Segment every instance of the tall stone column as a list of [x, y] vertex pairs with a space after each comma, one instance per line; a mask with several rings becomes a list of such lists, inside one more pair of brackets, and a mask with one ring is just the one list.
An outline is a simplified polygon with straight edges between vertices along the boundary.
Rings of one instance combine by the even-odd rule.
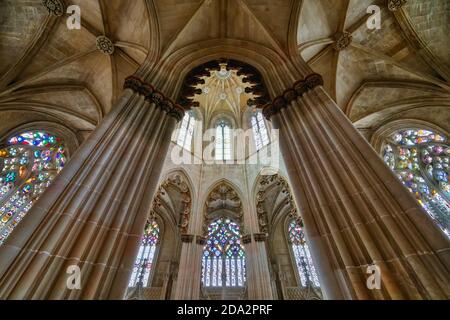
[[[114, 109], [110, 112], [82, 146], [41, 198], [36, 203], [0, 249], [0, 299], [121, 299], [126, 291], [133, 264], [160, 175], [161, 168], [170, 143], [170, 137], [177, 121], [183, 117], [183, 109], [171, 102], [149, 85], [134, 77], [126, 79], [124, 93]], [[70, 275], [66, 272], [69, 266], [79, 266], [81, 273], [81, 289], [71, 289], [66, 286]]]
[[247, 278], [248, 286], [248, 298], [251, 300], [273, 300], [274, 298], [272, 289], [269, 265], [269, 259], [267, 253], [266, 241], [267, 239], [267, 234], [263, 233], [254, 233], [252, 242], [249, 234], [247, 238], [243, 239], [246, 251], [247, 267], [248, 274]]
[[[182, 244], [179, 267], [178, 274], [178, 280], [176, 284], [175, 295], [175, 300], [193, 300], [201, 298], [199, 290], [201, 281], [200, 277], [202, 272], [198, 272], [199, 268], [198, 263], [201, 259], [202, 250], [205, 238], [189, 234], [184, 234], [182, 237]], [[201, 269], [201, 263], [200, 265], [200, 271]]]
[[[322, 78], [318, 75], [312, 75], [297, 83], [264, 109], [264, 113], [280, 131], [280, 144], [295, 197], [305, 224], [306, 232], [326, 299], [448, 299], [450, 295], [450, 245], [447, 239], [378, 155], [324, 90]], [[370, 290], [367, 285], [368, 267], [374, 264], [379, 267], [381, 274], [381, 289]]]

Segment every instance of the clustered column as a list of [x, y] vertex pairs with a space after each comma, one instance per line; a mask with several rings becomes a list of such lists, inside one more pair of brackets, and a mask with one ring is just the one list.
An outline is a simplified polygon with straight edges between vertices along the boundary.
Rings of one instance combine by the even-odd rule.
[[[305, 224], [306, 233], [320, 277], [325, 298], [334, 299], [350, 298], [355, 299], [448, 299], [450, 295], [449, 281], [450, 257], [449, 242], [402, 184], [385, 164], [375, 151], [361, 135], [322, 87], [323, 81], [319, 75], [314, 74], [299, 82], [263, 110], [266, 117], [271, 119], [275, 128], [280, 129], [280, 144], [295, 197]], [[367, 285], [368, 269], [373, 264], [380, 269], [381, 288], [377, 290]]]
[[243, 237], [243, 241], [246, 250], [247, 268], [248, 296], [249, 300], [273, 300], [274, 298], [270, 275], [269, 264], [269, 259], [267, 253], [267, 248], [266, 244], [267, 238], [267, 233], [254, 233], [253, 236], [249, 234]]
[[[170, 137], [178, 120], [182, 119], [184, 110], [170, 101], [148, 84], [135, 77], [129, 77], [125, 83], [125, 89], [121, 99], [82, 146], [42, 197], [37, 202], [0, 249], [0, 299], [122, 299], [125, 293], [143, 230], [159, 178], [162, 165], [170, 143]], [[70, 266], [80, 267], [81, 285], [80, 289], [69, 289], [67, 283], [70, 275], [66, 272]]]

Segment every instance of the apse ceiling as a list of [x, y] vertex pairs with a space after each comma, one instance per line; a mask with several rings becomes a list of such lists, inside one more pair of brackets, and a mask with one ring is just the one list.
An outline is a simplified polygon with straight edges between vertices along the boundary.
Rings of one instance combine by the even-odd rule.
[[[0, 120], [0, 135], [20, 125], [43, 120], [59, 123], [78, 133], [92, 131], [104, 115], [108, 113], [121, 91], [124, 78], [134, 73], [146, 59], [155, 65], [166, 59], [178, 50], [188, 47], [194, 50], [207, 47], [210, 41], [219, 40], [225, 44], [229, 39], [242, 46], [252, 42], [275, 53], [287, 64], [302, 57], [314, 71], [324, 75], [327, 90], [358, 128], [375, 129], [386, 122], [403, 118], [419, 119], [430, 122], [450, 132], [449, 106], [450, 30], [450, 5], [448, 0], [410, 0], [394, 13], [387, 8], [388, 0], [255, 0], [70, 0], [65, 3], [81, 6], [82, 30], [68, 30], [65, 17], [58, 17], [49, 13], [39, 0], [2, 0], [0, 4]], [[211, 114], [213, 106], [235, 112], [242, 106], [234, 93], [226, 92], [227, 99], [218, 102], [204, 101]], [[381, 7], [382, 23], [380, 30], [369, 30], [366, 25], [367, 6], [377, 4]], [[114, 44], [114, 52], [109, 55], [97, 49], [96, 38], [104, 35]], [[228, 82], [216, 79], [210, 85], [210, 92], [222, 94], [213, 90]]]

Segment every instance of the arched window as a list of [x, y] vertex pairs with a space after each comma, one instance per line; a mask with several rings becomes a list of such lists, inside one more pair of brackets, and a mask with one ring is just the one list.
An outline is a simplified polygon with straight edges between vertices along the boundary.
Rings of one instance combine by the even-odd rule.
[[159, 239], [160, 234], [160, 230], [158, 225], [155, 220], [149, 220], [145, 227], [144, 233], [141, 240], [141, 244], [133, 269], [132, 275], [129, 283], [129, 287], [134, 287], [138, 285], [145, 286], [148, 284], [150, 274], [153, 268], [154, 258], [155, 260], [155, 254]]
[[231, 127], [228, 122], [224, 120], [220, 120], [217, 124], [216, 128], [215, 147], [215, 156], [216, 160], [222, 161], [231, 160]]
[[184, 117], [181, 123], [177, 140], [177, 144], [185, 149], [189, 151], [191, 151], [192, 141], [194, 129], [195, 119], [191, 113], [187, 112]]
[[2, 244], [30, 209], [32, 205], [42, 194], [51, 183], [56, 176], [63, 168], [66, 161], [65, 148], [62, 140], [43, 131], [28, 131], [17, 135], [7, 140], [6, 146], [0, 150], [0, 244]]
[[318, 278], [311, 256], [305, 237], [303, 229], [300, 223], [293, 219], [289, 224], [288, 231], [289, 239], [295, 259], [297, 269], [301, 284], [302, 287], [320, 287], [320, 284]]
[[382, 151], [383, 158], [387, 165], [391, 168], [406, 187], [413, 193], [415, 197], [445, 234], [450, 238], [450, 200], [449, 167], [450, 149], [447, 143], [447, 138], [439, 134], [428, 130], [412, 129], [406, 129], [397, 131], [386, 139]]
[[252, 116], [251, 121], [256, 147], [257, 151], [263, 148], [264, 146], [268, 145], [270, 141], [269, 138], [265, 122], [261, 112], [257, 112], [256, 114]]
[[210, 224], [208, 228], [208, 235], [207, 242], [204, 248], [202, 264], [202, 282], [204, 287], [245, 287], [246, 275], [245, 252], [241, 242], [241, 237], [239, 225], [227, 218], [219, 218]]

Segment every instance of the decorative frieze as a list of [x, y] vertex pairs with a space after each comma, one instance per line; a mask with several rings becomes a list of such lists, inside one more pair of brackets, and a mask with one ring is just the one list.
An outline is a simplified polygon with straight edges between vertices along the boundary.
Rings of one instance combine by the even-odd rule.
[[103, 53], [108, 55], [112, 55], [114, 52], [114, 45], [113, 43], [108, 37], [104, 36], [100, 36], [96, 38], [96, 45], [97, 49]]
[[43, 6], [47, 9], [49, 13], [54, 15], [57, 16], [63, 16], [65, 12], [65, 5], [63, 1], [61, 0], [42, 0], [42, 2]]
[[134, 76], [129, 76], [131, 77], [126, 78], [124, 85], [124, 89], [130, 89], [139, 94], [144, 96], [146, 100], [155, 104], [155, 106], [160, 108], [166, 112], [169, 116], [173, 117], [179, 121], [181, 121], [184, 115], [185, 109], [179, 105], [172, 102], [169, 98], [165, 97], [162, 93], [157, 91], [153, 86], [145, 82], [139, 78]]
[[323, 79], [321, 75], [317, 74], [311, 74], [304, 79], [299, 81], [294, 84], [293, 88], [287, 90], [281, 95], [274, 99], [272, 103], [267, 105], [263, 109], [263, 114], [268, 120], [272, 116], [276, 114], [282, 109], [287, 107], [291, 102], [299, 97], [301, 97], [306, 93], [319, 86], [323, 86]]

